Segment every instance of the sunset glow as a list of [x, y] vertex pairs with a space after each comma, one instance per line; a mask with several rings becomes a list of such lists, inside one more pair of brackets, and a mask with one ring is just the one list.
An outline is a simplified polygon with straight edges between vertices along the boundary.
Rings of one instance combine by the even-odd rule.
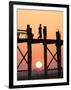
[[[22, 30], [26, 30], [27, 26], [28, 23], [32, 29], [32, 32], [34, 35], [33, 39], [38, 39], [39, 34], [38, 31], [39, 24], [43, 25], [42, 26], [42, 30], [44, 26], [47, 26], [47, 39], [56, 39], [56, 33], [59, 29], [61, 36], [62, 41], [63, 39], [63, 34], [64, 26], [63, 28], [64, 21], [64, 17], [63, 19], [64, 13], [63, 11], [58, 11], [46, 10], [48, 11], [44, 10], [45, 11], [41, 10], [29, 10], [25, 9], [27, 10], [21, 9], [17, 9], [17, 28]], [[32, 70], [36, 68], [38, 68], [36, 69], [40, 68], [44, 69], [44, 52], [43, 45], [42, 43], [40, 44], [32, 44]], [[20, 48], [23, 54], [25, 54], [27, 50], [27, 44], [21, 43], [22, 44], [18, 44], [18, 45]], [[17, 69], [20, 70], [27, 70], [28, 68], [27, 69], [27, 65], [24, 59], [23, 61], [19, 68]], [[48, 45], [48, 47], [53, 54], [53, 56], [56, 52], [56, 45], [54, 44], [50, 45]], [[48, 50], [47, 57], [47, 66], [52, 58], [51, 54], [50, 54]], [[56, 62], [57, 61], [53, 60], [49, 68], [56, 68], [57, 66]], [[19, 54], [19, 50], [17, 53], [18, 61], [17, 59], [18, 63], [17, 61], [18, 65], [21, 60], [22, 58], [22, 55]], [[21, 38], [27, 38], [27, 37], [21, 34], [20, 37]], [[62, 52], [61, 54], [63, 59], [63, 46], [62, 48]], [[40, 62], [36, 60], [39, 60], [37, 59], [41, 60]], [[42, 37], [43, 39], [43, 34]], [[26, 57], [27, 59], [27, 54]]]
[[36, 63], [36, 68], [41, 68], [42, 66], [42, 62], [38, 61]]

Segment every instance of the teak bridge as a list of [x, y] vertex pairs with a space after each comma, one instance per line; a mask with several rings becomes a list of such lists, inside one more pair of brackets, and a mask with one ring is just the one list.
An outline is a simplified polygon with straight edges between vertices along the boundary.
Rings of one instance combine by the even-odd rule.
[[[58, 63], [57, 64], [58, 69], [57, 67], [58, 74], [58, 78], [60, 78], [61, 74], [61, 45], [63, 45], [63, 40], [61, 40], [61, 36], [59, 31], [56, 32], [56, 39], [47, 39], [47, 30], [46, 26], [44, 26], [43, 33], [43, 39], [39, 38], [41, 39], [34, 39], [33, 36], [32, 32], [32, 28], [28, 28], [28, 26], [26, 30], [19, 30], [18, 28], [17, 37], [17, 43], [27, 43], [27, 51], [23, 56], [23, 54], [20, 49], [18, 45], [17, 47], [22, 56], [22, 59], [18, 65], [17, 68], [18, 69], [21, 64], [23, 60], [25, 60], [28, 66], [28, 79], [29, 79], [33, 78], [31, 77], [32, 69], [31, 62], [32, 64], [32, 44], [37, 44], [42, 43], [43, 44], [44, 54], [44, 78], [47, 78], [48, 76], [48, 69], [53, 60], [54, 60]], [[56, 44], [56, 54], [55, 52], [54, 56], [47, 46], [49, 44]], [[47, 67], [47, 51], [49, 51], [49, 52], [52, 56], [52, 58], [49, 63]], [[26, 34], [27, 36], [26, 40], [25, 38], [19, 38], [20, 33], [21, 34]], [[27, 54], [28, 58], [28, 62], [25, 57], [26, 57]], [[57, 54], [57, 60], [55, 57]]]

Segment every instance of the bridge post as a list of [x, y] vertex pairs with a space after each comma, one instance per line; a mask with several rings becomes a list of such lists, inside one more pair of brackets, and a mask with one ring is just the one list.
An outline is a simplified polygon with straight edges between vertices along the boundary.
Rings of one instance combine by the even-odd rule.
[[44, 49], [44, 78], [47, 78], [47, 70], [48, 72], [47, 63], [47, 41], [46, 43], [47, 35], [47, 30], [45, 25], [43, 31], [43, 35], [44, 43], [43, 41]]
[[31, 38], [32, 28], [30, 28], [30, 25], [27, 25], [27, 36], [28, 42], [27, 42], [28, 54], [28, 79], [31, 79], [31, 75], [32, 67], [31, 68], [32, 62], [32, 51], [31, 42]]
[[57, 31], [56, 34], [56, 43], [57, 55], [57, 60], [58, 72], [58, 78], [60, 78], [61, 74], [61, 36], [59, 31]]

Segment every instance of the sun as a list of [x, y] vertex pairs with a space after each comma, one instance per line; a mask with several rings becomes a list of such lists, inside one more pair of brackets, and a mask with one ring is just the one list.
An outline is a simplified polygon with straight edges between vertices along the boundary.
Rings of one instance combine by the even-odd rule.
[[41, 61], [37, 61], [36, 64], [36, 68], [41, 68], [42, 66], [42, 62]]

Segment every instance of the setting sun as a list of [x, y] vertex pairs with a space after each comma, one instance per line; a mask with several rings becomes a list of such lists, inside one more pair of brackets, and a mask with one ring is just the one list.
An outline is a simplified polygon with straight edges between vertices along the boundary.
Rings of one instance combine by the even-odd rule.
[[36, 63], [36, 68], [41, 68], [42, 66], [42, 62], [38, 61]]

